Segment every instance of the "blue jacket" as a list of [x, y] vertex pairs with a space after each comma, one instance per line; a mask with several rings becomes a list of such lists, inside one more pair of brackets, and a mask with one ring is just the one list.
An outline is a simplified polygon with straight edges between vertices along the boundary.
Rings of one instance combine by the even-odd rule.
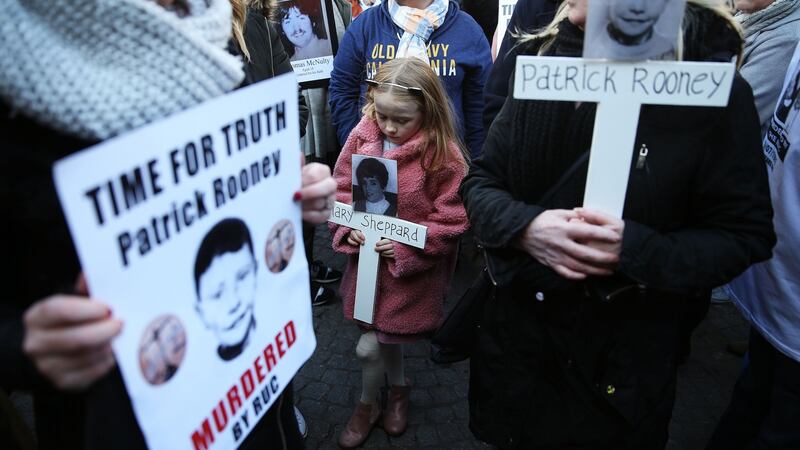
[[[434, 31], [430, 39], [428, 50], [432, 68], [437, 71], [453, 104], [459, 129], [466, 145], [473, 157], [479, 155], [485, 135], [482, 123], [483, 100], [482, 93], [492, 63], [490, 49], [481, 29], [474, 20], [460, 9], [454, 1], [450, 1], [448, 11], [443, 25]], [[382, 63], [393, 59], [403, 30], [393, 22], [386, 2], [362, 12], [346, 31], [334, 61], [329, 90], [332, 119], [340, 144], [344, 144], [352, 129], [356, 126], [360, 119], [366, 85], [363, 80], [373, 77]]]

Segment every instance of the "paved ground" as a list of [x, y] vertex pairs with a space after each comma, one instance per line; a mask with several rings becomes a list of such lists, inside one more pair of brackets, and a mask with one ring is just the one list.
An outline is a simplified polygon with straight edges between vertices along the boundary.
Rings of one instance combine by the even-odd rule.
[[[742, 360], [725, 351], [725, 345], [731, 339], [746, 339], [747, 327], [732, 305], [713, 305], [707, 319], [695, 333], [691, 359], [679, 372], [678, 396], [671, 428], [671, 440], [667, 450], [699, 450], [703, 448], [727, 402]], [[360, 392], [360, 372], [354, 349], [359, 333], [356, 327], [343, 319], [340, 301], [314, 309], [318, 345], [315, 354], [296, 377], [295, 390], [299, 405], [309, 424], [308, 449], [335, 449], [337, 437], [349, 418]], [[468, 364], [460, 363], [445, 367], [435, 365], [429, 359], [429, 347], [426, 341], [406, 347], [406, 371], [413, 384], [408, 431], [400, 438], [391, 438], [380, 429], [374, 429], [364, 448], [405, 449], [468, 449], [489, 447], [474, 439], [467, 426], [467, 400]], [[315, 255], [338, 269], [343, 269], [345, 258], [331, 251], [327, 229], [320, 227], [315, 240]], [[471, 282], [478, 267], [461, 263], [457, 270], [454, 285], [446, 307], [450, 307]]]

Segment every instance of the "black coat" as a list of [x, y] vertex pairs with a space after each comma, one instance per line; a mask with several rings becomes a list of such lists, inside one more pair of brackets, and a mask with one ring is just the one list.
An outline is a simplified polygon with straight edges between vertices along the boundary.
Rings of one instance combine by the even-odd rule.
[[[6, 104], [0, 102], [0, 205], [2, 242], [0, 249], [7, 262], [6, 269], [0, 272], [0, 282], [6, 291], [0, 301], [0, 387], [7, 391], [24, 390], [34, 394], [38, 446], [42, 449], [144, 449], [145, 445], [119, 372], [114, 370], [84, 393], [68, 395], [53, 388], [22, 352], [23, 332], [22, 315], [33, 303], [55, 293], [70, 293], [81, 269], [55, 190], [52, 178], [52, 165], [57, 160], [94, 144], [59, 132], [11, 111]], [[252, 62], [245, 65], [245, 86], [292, 70], [276, 31], [269, 28], [263, 17], [249, 13], [245, 35]], [[285, 448], [302, 447], [292, 406], [292, 386], [287, 386], [283, 394], [261, 420], [258, 426], [242, 444], [242, 448]], [[307, 110], [301, 102], [301, 130], [305, 129]]]
[[516, 45], [516, 40], [511, 34], [519, 31], [532, 32], [545, 26], [552, 21], [560, 0], [519, 0], [515, 7], [505, 35], [498, 37], [503, 43], [498, 43], [499, 47], [497, 56], [484, 89], [484, 109], [483, 118], [484, 126], [487, 131], [504, 103], [508, 92], [508, 81], [514, 70], [519, 49]]
[[[488, 302], [471, 367], [470, 396], [470, 427], [479, 438], [502, 447], [539, 448], [657, 448], [664, 445], [674, 397], [676, 355], [685, 309], [706, 299], [711, 288], [728, 282], [752, 264], [769, 258], [775, 241], [767, 180], [761, 153], [759, 123], [750, 86], [737, 75], [727, 108], [644, 106], [632, 155], [645, 143], [650, 152], [640, 169], [633, 158], [624, 213], [625, 227], [621, 259], [614, 277], [571, 283], [512, 246], [535, 216], [547, 209], [569, 209], [581, 205], [587, 167], [585, 163], [543, 204], [509, 188], [515, 152], [525, 151], [525, 146], [516, 145], [512, 117], [523, 102], [509, 97], [489, 132], [482, 156], [474, 161], [461, 191], [477, 241], [488, 249], [490, 268], [499, 284], [494, 300]], [[537, 167], [528, 167], [526, 176], [537, 177]]]

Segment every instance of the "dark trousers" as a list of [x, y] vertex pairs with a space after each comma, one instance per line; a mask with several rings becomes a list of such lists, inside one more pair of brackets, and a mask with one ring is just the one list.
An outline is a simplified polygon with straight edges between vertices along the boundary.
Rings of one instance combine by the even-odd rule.
[[738, 449], [757, 450], [793, 450], [800, 449], [800, 363], [786, 356], [777, 350], [756, 331], [752, 330], [750, 335], [749, 364], [742, 373], [735, 387], [730, 404], [721, 419], [706, 450], [734, 450]]

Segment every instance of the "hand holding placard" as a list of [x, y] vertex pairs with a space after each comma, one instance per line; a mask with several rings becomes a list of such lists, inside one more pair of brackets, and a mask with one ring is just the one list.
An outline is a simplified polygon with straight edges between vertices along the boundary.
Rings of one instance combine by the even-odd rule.
[[380, 256], [375, 248], [377, 243], [383, 238], [402, 243], [421, 249], [425, 247], [427, 227], [392, 217], [375, 215], [354, 211], [352, 206], [340, 202], [336, 202], [329, 222], [361, 231], [364, 236], [364, 243], [360, 246], [354, 313], [354, 318], [366, 323], [372, 324]]

